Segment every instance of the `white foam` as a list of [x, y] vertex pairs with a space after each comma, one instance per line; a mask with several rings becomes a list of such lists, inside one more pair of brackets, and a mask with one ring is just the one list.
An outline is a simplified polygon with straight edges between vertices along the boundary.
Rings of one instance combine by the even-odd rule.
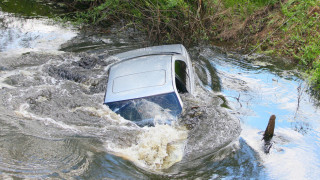
[[187, 130], [183, 129], [178, 129], [168, 125], [157, 125], [154, 127], [144, 127], [142, 133], [138, 137], [137, 143], [131, 146], [126, 148], [122, 148], [118, 147], [116, 143], [108, 142], [106, 146], [107, 149], [116, 155], [130, 160], [140, 167], [149, 169], [157, 171], [163, 169], [169, 168], [175, 163], [181, 161], [184, 154], [184, 149], [186, 145], [187, 135]]
[[275, 135], [272, 140], [273, 144], [269, 154], [265, 154], [263, 150], [264, 142], [260, 139], [262, 139], [262, 134], [256, 129], [249, 127], [245, 127], [243, 132], [241, 133], [241, 137], [245, 140], [248, 145], [256, 151], [267, 170], [269, 178], [274, 179], [308, 179], [311, 177], [319, 177], [320, 170], [318, 165], [314, 163], [314, 159], [316, 159], [317, 155], [316, 150], [311, 147], [314, 146], [308, 144], [305, 136], [291, 129], [285, 128], [279, 128], [275, 129]]
[[41, 117], [36, 115], [32, 113], [27, 111], [28, 107], [29, 109], [29, 104], [25, 103], [23, 104], [21, 104], [19, 110], [15, 111], [16, 114], [25, 118], [38, 120], [44, 122], [47, 126], [47, 123], [53, 124], [61, 128], [70, 130], [74, 132], [78, 132], [79, 130], [75, 127], [74, 126], [68, 125], [63, 122], [54, 120], [54, 119], [46, 117]]
[[71, 39], [77, 35], [77, 33], [74, 29], [70, 28], [63, 27], [52, 21], [44, 18], [40, 19], [27, 19], [16, 17], [9, 13], [5, 13], [0, 11], [0, 17], [3, 21], [3, 25], [0, 29], [0, 53], [2, 57], [5, 57], [17, 55], [28, 52], [36, 52], [40, 51], [50, 52], [57, 51], [60, 47], [60, 45]]
[[[73, 109], [71, 109], [71, 112], [74, 112], [79, 110], [82, 111], [89, 112], [94, 116], [106, 119], [110, 121], [110, 120], [117, 123], [119, 125], [126, 125], [130, 124], [137, 128], [139, 127], [134, 123], [123, 118], [119, 115], [110, 110], [107, 106], [103, 105], [100, 105], [99, 108], [93, 107], [87, 107], [81, 106], [83, 107], [77, 107]], [[122, 126], [123, 128], [127, 126]], [[130, 127], [132, 127], [131, 125]]]

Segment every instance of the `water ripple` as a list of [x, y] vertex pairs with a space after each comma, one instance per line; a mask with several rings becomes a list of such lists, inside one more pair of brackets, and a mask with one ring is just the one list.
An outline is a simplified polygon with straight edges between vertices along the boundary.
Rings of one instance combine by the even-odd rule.
[[10, 176], [22, 178], [38, 178], [46, 176], [59, 175], [59, 177], [75, 176], [80, 175], [87, 169], [90, 162], [90, 152], [86, 151], [80, 147], [81, 145], [78, 140], [70, 139], [53, 140], [43, 139], [38, 137], [28, 136], [21, 134], [12, 134], [0, 137], [0, 172]]

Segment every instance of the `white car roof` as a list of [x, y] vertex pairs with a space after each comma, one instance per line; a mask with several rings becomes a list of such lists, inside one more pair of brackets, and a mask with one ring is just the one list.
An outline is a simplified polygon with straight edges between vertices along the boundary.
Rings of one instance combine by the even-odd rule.
[[106, 95], [105, 99], [105, 103], [125, 100], [138, 98], [167, 93], [176, 91], [174, 89], [172, 74], [172, 55], [163, 55], [160, 54], [156, 55], [147, 55], [125, 60], [115, 64], [110, 67]]
[[180, 44], [172, 44], [174, 45], [169, 45], [155, 46], [138, 49], [129, 51], [115, 55], [115, 56], [121, 60], [129, 59], [132, 58], [140, 56], [156, 54], [180, 54], [185, 57], [189, 56], [184, 46]]

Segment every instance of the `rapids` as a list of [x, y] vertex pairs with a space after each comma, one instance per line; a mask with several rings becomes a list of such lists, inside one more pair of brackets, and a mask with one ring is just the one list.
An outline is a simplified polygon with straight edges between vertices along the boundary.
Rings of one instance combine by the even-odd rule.
[[[154, 127], [140, 127], [112, 112], [103, 102], [106, 85], [108, 67], [118, 61], [112, 55], [130, 50], [151, 45], [142, 34], [130, 28], [123, 31], [116, 25], [110, 28], [110, 34], [100, 34], [92, 32], [81, 32], [71, 25], [58, 23], [42, 16], [24, 16], [16, 12], [1, 10], [0, 15], [0, 174], [0, 179], [22, 178], [37, 179], [53, 178], [62, 179], [176, 179], [290, 179], [317, 179], [320, 175], [320, 155], [318, 151], [320, 144], [319, 101], [312, 94], [296, 69], [284, 61], [260, 55], [249, 56], [225, 51], [209, 45], [200, 45], [188, 48], [196, 75], [196, 89], [195, 96], [185, 94], [181, 95], [184, 103], [183, 115], [171, 126], [158, 124]], [[262, 135], [271, 114], [277, 115], [275, 134], [269, 155], [264, 153]], [[38, 2], [32, 0], [33, 6], [39, 6]]]
[[[1, 28], [1, 67], [0, 86], [2, 137], [1, 135], [0, 168], [1, 176], [5, 177], [10, 176], [25, 178], [32, 178], [53, 177], [66, 178], [84, 175], [96, 161], [94, 156], [98, 153], [112, 154], [129, 161], [145, 171], [159, 173], [169, 172], [171, 166], [179, 162], [188, 162], [206, 155], [211, 154], [236, 140], [240, 133], [240, 127], [239, 120], [226, 109], [219, 105], [223, 102], [214, 92], [208, 92], [198, 85], [195, 98], [183, 94], [186, 115], [193, 106], [198, 106], [196, 113], [201, 114], [201, 118], [195, 115], [193, 119], [183, 116], [178, 123], [171, 125], [159, 125], [142, 128], [112, 112], [103, 102], [106, 85], [108, 66], [117, 61], [112, 54], [135, 48], [129, 44], [143, 45], [140, 39], [132, 39], [126, 35], [113, 35], [101, 37], [94, 35], [88, 37], [70, 26], [62, 26], [52, 23], [50, 19], [40, 18], [33, 18], [29, 19], [18, 17], [13, 14], [1, 12], [0, 16], [5, 22]], [[187, 125], [193, 123], [192, 127]]]

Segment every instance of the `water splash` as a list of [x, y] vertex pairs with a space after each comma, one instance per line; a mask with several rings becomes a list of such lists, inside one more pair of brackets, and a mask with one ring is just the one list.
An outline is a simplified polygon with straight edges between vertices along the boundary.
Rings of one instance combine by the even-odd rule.
[[14, 54], [17, 56], [27, 52], [35, 51], [40, 52], [57, 52], [62, 44], [76, 36], [78, 34], [75, 30], [58, 25], [52, 21], [47, 19], [33, 18], [35, 19], [28, 19], [17, 17], [12, 14], [3, 12], [0, 11], [0, 21], [2, 22], [0, 28], [0, 53], [2, 57], [10, 57]]
[[139, 166], [146, 169], [157, 171], [171, 167], [173, 164], [182, 160], [187, 139], [187, 134], [188, 134], [186, 129], [178, 129], [168, 125], [157, 125], [154, 127], [144, 127], [142, 132], [138, 135], [137, 142], [131, 146], [126, 148], [120, 148], [114, 143], [110, 142], [106, 144], [107, 149], [117, 155], [124, 158], [132, 161]]
[[[0, 35], [1, 54], [0, 63], [0, 111], [8, 116], [0, 117], [2, 139], [0, 139], [0, 147], [4, 149], [0, 153], [0, 159], [5, 159], [0, 166], [1, 174], [21, 178], [62, 178], [66, 179], [85, 176], [88, 171], [96, 173], [93, 167], [96, 163], [104, 164], [108, 162], [104, 158], [94, 159], [98, 157], [111, 156], [110, 153], [131, 161], [146, 172], [165, 174], [172, 168], [181, 167], [180, 171], [187, 171], [195, 165], [190, 162], [220, 150], [238, 137], [240, 131], [239, 120], [233, 116], [229, 109], [222, 107], [225, 100], [220, 93], [214, 93], [201, 87], [196, 88], [196, 96], [181, 95], [185, 103], [185, 111], [178, 124], [164, 125], [165, 120], [172, 120], [169, 114], [156, 116], [156, 126], [140, 128], [136, 124], [117, 115], [106, 106], [102, 104], [106, 83], [108, 66], [117, 61], [109, 55], [129, 50], [142, 46], [141, 39], [130, 40], [124, 36], [120, 37], [113, 35], [103, 37], [84, 34], [75, 38], [76, 32], [69, 28], [57, 25], [46, 19], [26, 19], [6, 13], [1, 13], [0, 18], [5, 22], [0, 29], [3, 35]], [[217, 79], [211, 75], [216, 69], [208, 67], [209, 60], [202, 64], [207, 80], [202, 82], [207, 84], [206, 89], [214, 88]], [[128, 168], [128, 164], [122, 165], [117, 164], [125, 160], [117, 158], [112, 168], [116, 166], [122, 173], [122, 179], [128, 176], [125, 172]], [[18, 143], [10, 143], [9, 139], [15, 139], [19, 142], [24, 140], [30, 149], [27, 154], [23, 154], [25, 148]], [[10, 156], [10, 148], [20, 152]], [[163, 111], [157, 107], [148, 107], [153, 111]], [[60, 47], [73, 52], [59, 52]], [[136, 168], [131, 168], [129, 174], [136, 173]], [[35, 154], [30, 153], [33, 149], [37, 149]], [[104, 177], [116, 178], [111, 174]], [[26, 158], [27, 155], [34, 158]], [[104, 169], [98, 173], [103, 173]]]

